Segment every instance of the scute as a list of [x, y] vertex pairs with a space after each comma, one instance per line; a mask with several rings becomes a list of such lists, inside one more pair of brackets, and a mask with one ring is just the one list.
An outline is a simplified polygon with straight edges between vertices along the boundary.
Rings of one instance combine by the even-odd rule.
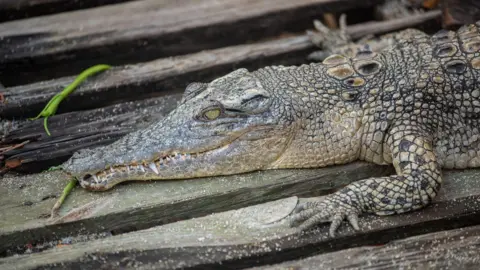
[[445, 67], [447, 72], [449, 73], [456, 74], [461, 74], [465, 72], [467, 67], [466, 63], [460, 60], [453, 60], [451, 61], [446, 63]]

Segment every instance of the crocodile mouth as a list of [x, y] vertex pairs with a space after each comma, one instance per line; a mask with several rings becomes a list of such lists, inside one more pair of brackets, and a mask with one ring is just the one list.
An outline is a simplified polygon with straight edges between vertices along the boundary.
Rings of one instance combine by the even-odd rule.
[[174, 180], [226, 175], [242, 172], [257, 170], [264, 165], [264, 159], [254, 164], [238, 165], [237, 160], [239, 157], [243, 160], [251, 155], [245, 145], [250, 145], [256, 140], [258, 145], [265, 138], [271, 138], [263, 133], [270, 131], [271, 127], [260, 129], [255, 125], [256, 130], [260, 130], [262, 137], [258, 134], [242, 139], [241, 138], [255, 127], [252, 127], [232, 135], [227, 141], [221, 142], [214, 147], [195, 150], [170, 150], [159, 152], [153, 158], [109, 165], [101, 169], [77, 174], [78, 179], [82, 187], [94, 191], [100, 191], [107, 190], [122, 182], [129, 181], [166, 180]]
[[83, 175], [80, 182], [82, 186], [90, 189], [99, 190], [105, 190], [116, 184], [129, 180], [154, 180], [163, 179], [165, 180], [179, 178], [188, 178], [195, 177], [195, 175], [190, 176], [181, 173], [177, 171], [177, 174], [166, 177], [161, 173], [176, 166], [178, 167], [195, 161], [202, 157], [212, 156], [229, 147], [229, 143], [225, 146], [202, 152], [189, 153], [175, 152], [170, 154], [162, 155], [150, 161], [132, 162], [128, 164], [122, 164], [109, 166], [105, 169], [94, 173], [90, 173]]

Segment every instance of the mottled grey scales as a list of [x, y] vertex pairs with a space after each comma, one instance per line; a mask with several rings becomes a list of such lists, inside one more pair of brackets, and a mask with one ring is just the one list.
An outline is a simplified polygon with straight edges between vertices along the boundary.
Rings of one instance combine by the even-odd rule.
[[365, 213], [387, 215], [415, 210], [428, 205], [436, 196], [442, 184], [441, 168], [456, 169], [480, 167], [480, 80], [480, 23], [460, 28], [457, 32], [442, 31], [430, 37], [420, 31], [408, 30], [395, 35], [395, 42], [379, 52], [372, 52], [365, 47], [353, 56], [331, 55], [321, 63], [291, 67], [275, 66], [263, 68], [253, 72], [242, 68], [208, 83], [194, 83], [188, 86], [181, 104], [163, 120], [144, 129], [132, 133], [109, 146], [78, 152], [62, 166], [66, 171], [79, 178], [82, 186], [91, 190], [106, 190], [121, 182], [129, 180], [175, 179], [233, 174], [268, 169], [321, 167], [361, 160], [381, 164], [393, 164], [397, 174], [388, 177], [364, 179], [351, 184], [321, 200], [299, 205], [291, 218], [292, 224], [305, 229], [322, 222], [331, 222], [330, 231], [332, 235], [343, 220], [348, 219], [354, 228], [358, 229], [358, 215]]

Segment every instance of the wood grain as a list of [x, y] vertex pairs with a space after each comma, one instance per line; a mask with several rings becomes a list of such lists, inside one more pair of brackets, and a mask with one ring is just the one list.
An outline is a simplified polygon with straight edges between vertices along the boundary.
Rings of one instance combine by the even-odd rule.
[[152, 0], [140, 0], [125, 3], [22, 20], [7, 22], [0, 25], [0, 80], [7, 86], [17, 85], [54, 77], [73, 75], [90, 66], [102, 63], [113, 65], [142, 62], [168, 56], [183, 54], [249, 42], [279, 35], [284, 32], [299, 32], [311, 27], [313, 19], [330, 10], [340, 11], [361, 6], [369, 6], [382, 1], [378, 0], [357, 1], [353, 0], [277, 0], [274, 5], [270, 0], [168, 0], [164, 1]]
[[[119, 66], [88, 79], [68, 98], [63, 101], [59, 109], [58, 113], [69, 111], [91, 109], [117, 103], [123, 100], [135, 100], [168, 94], [181, 93], [188, 84], [194, 81], [206, 81], [225, 74], [239, 67], [256, 68], [271, 64], [297, 64], [305, 62], [305, 58], [313, 47], [306, 36], [279, 39], [257, 44], [241, 45], [201, 52], [188, 55], [160, 59], [153, 61], [133, 65]], [[52, 96], [59, 92], [66, 86], [73, 81], [75, 77], [66, 77], [22, 86], [6, 88], [3, 94], [6, 101], [0, 108], [0, 118], [13, 118], [35, 116], [39, 112]]]
[[64, 0], [2, 0], [0, 3], [0, 22], [15, 20], [32, 17], [57, 13], [74, 10], [83, 9], [105, 5], [130, 1], [132, 0], [84, 0], [80, 1]]
[[315, 256], [300, 260], [282, 263], [277, 265], [250, 268], [250, 270], [257, 269], [267, 270], [302, 269], [306, 270], [327, 269], [416, 269], [468, 269], [475, 270], [479, 268], [480, 262], [480, 226], [476, 226], [468, 227], [416, 236], [391, 242], [383, 245], [358, 247]]
[[[348, 226], [342, 226], [334, 239], [328, 237], [328, 226], [320, 226], [310, 231], [300, 234], [288, 226], [282, 217], [287, 215], [297, 201], [292, 198], [236, 210], [159, 226], [153, 228], [92, 241], [84, 243], [80, 242], [64, 248], [57, 248], [34, 254], [11, 257], [0, 260], [0, 266], [24, 268], [37, 267], [52, 267], [115, 268], [120, 267], [150, 269], [168, 269], [181, 268], [208, 269], [215, 267], [234, 269], [271, 264], [364, 245], [378, 245], [393, 240], [421, 234], [472, 225], [478, 225], [480, 221], [480, 171], [475, 170], [445, 172], [445, 185], [432, 205], [424, 209], [406, 214], [390, 216], [365, 216], [361, 218], [360, 231], [356, 232]], [[470, 244], [461, 240], [456, 242], [465, 245], [460, 254], [472, 254], [467, 248]], [[419, 251], [419, 247], [413, 247], [412, 257], [421, 256], [428, 253]], [[343, 261], [338, 266], [351, 264], [342, 257]], [[472, 244], [474, 248], [478, 240], [478, 236]], [[269, 222], [282, 219], [274, 224]], [[386, 259], [395, 255], [387, 254]], [[428, 256], [422, 260], [428, 262]], [[342, 260], [336, 257], [336, 262]], [[476, 258], [466, 258], [472, 260]]]
[[[48, 126], [51, 136], [47, 135], [43, 125], [43, 119], [32, 121], [25, 121], [17, 125], [17, 129], [9, 133], [2, 141], [0, 145], [9, 146], [27, 142], [23, 147], [19, 147], [2, 153], [2, 161], [10, 168], [18, 172], [29, 173], [37, 173], [64, 162], [76, 151], [80, 149], [95, 147], [108, 144], [133, 131], [147, 126], [151, 123], [160, 120], [176, 107], [181, 98], [182, 94], [173, 94], [160, 97], [121, 103], [96, 109], [55, 115], [48, 120]], [[13, 169], [10, 164], [16, 165]]]
[[162, 181], [134, 182], [117, 186], [109, 192], [90, 192], [80, 188], [75, 189], [65, 202], [60, 213], [62, 218], [52, 225], [47, 219], [50, 210], [69, 178], [64, 172], [55, 172], [19, 177], [11, 177], [0, 180], [0, 254], [5, 254], [8, 250], [14, 252], [28, 243], [57, 240], [62, 237], [73, 236], [81, 234], [112, 233], [117, 234], [190, 218], [197, 217], [221, 211], [225, 211], [294, 195], [307, 196], [326, 194], [353, 181], [372, 176], [382, 176], [392, 173], [392, 167], [361, 163], [353, 163], [348, 165], [321, 169], [301, 170], [280, 170], [266, 171], [222, 177], [204, 178], [179, 181]]

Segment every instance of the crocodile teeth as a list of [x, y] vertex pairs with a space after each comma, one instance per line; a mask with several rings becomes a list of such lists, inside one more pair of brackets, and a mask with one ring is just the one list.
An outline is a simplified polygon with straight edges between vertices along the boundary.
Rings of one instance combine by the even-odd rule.
[[159, 172], [155, 164], [155, 162], [154, 164], [153, 162], [149, 164], [149, 168], [158, 175], [159, 173]]
[[99, 179], [98, 178], [96, 175], [91, 176], [93, 177], [96, 183], [99, 183]]
[[110, 172], [114, 173], [114, 170], [111, 166], [110, 168]]

